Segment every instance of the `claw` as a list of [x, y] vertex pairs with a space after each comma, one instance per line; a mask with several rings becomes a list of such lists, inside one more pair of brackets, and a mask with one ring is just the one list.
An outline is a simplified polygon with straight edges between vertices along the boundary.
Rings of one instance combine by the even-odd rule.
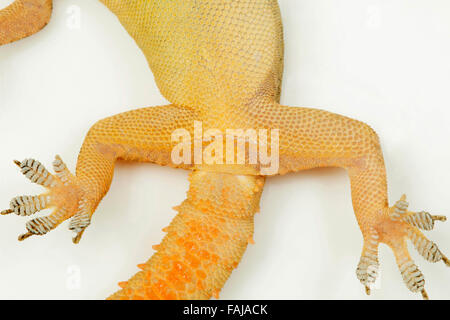
[[77, 233], [77, 234], [72, 240], [74, 244], [78, 244], [80, 241], [85, 230], [84, 228], [83, 230]]
[[18, 241], [22, 241], [34, 235], [33, 233], [29, 232], [26, 233], [21, 235], [19, 235], [18, 240]]
[[447, 218], [446, 216], [433, 215], [432, 218], [435, 222], [436, 221], [446, 222]]
[[449, 267], [450, 267], [450, 261], [447, 257], [443, 255], [442, 258], [443, 262]]
[[3, 211], [2, 212], [1, 210], [0, 215], [8, 215], [14, 212], [13, 210], [9, 209]]
[[425, 289], [424, 288], [421, 292], [422, 296], [424, 300], [429, 300], [429, 297]]

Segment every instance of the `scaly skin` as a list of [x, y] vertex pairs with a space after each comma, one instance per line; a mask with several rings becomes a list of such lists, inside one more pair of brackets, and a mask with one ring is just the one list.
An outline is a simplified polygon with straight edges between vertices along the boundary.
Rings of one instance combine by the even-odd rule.
[[[427, 298], [422, 275], [413, 262], [406, 247], [406, 240], [410, 239], [421, 254], [431, 262], [443, 260], [449, 266], [449, 261], [432, 242], [426, 239], [418, 229], [432, 230], [435, 220], [445, 221], [445, 217], [407, 211], [406, 196], [389, 208], [385, 166], [377, 134], [366, 124], [346, 117], [316, 109], [281, 106], [279, 102], [283, 63], [283, 39], [280, 13], [276, 0], [207, 1], [181, 0], [102, 1], [117, 17], [144, 53], [161, 92], [172, 104], [168, 106], [140, 109], [99, 121], [88, 133], [78, 159], [76, 175], [70, 174], [61, 159], [55, 159], [55, 176], [49, 174], [40, 163], [33, 160], [16, 162], [31, 180], [48, 188], [50, 192], [38, 197], [20, 197], [13, 200], [10, 209], [3, 212], [29, 215], [48, 207], [57, 208], [50, 217], [33, 219], [27, 226], [28, 232], [19, 239], [46, 233], [68, 218], [73, 217], [70, 228], [78, 234], [73, 241], [78, 242], [98, 204], [108, 191], [112, 178], [115, 161], [122, 159], [147, 162], [193, 170], [188, 198], [176, 209], [180, 212], [167, 229], [168, 233], [152, 258], [140, 267], [144, 269], [126, 282], [121, 283], [122, 290], [112, 295], [110, 299], [205, 299], [217, 295], [231, 272], [237, 265], [253, 233], [253, 215], [256, 211], [264, 182], [259, 165], [175, 165], [169, 156], [175, 145], [170, 136], [176, 128], [185, 128], [192, 134], [194, 121], [201, 121], [204, 129], [279, 129], [279, 170], [273, 174], [284, 174], [317, 167], [341, 167], [347, 169], [351, 180], [353, 207], [364, 238], [362, 257], [357, 269], [358, 278], [369, 293], [378, 267], [378, 245], [383, 242], [392, 248], [402, 275], [409, 289]], [[47, 22], [51, 11], [51, 1], [18, 1], [0, 13], [0, 45], [35, 33]]]
[[17, 0], [7, 7], [0, 11], [0, 45], [12, 42], [34, 34], [46, 26], [50, 19], [52, 8], [52, 0]]

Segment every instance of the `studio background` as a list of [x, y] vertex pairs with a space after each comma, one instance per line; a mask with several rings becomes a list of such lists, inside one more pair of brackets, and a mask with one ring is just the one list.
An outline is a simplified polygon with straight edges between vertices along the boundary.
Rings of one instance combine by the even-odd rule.
[[[450, 3], [445, 0], [280, 0], [285, 32], [285, 67], [282, 104], [317, 107], [358, 119], [371, 125], [380, 136], [387, 167], [391, 206], [405, 192], [408, 196], [411, 210], [450, 215], [449, 195], [450, 191], [450, 110]], [[13, 159], [35, 158], [50, 168], [55, 154], [60, 154], [72, 171], [85, 134], [97, 120], [132, 109], [165, 104], [165, 99], [159, 93], [143, 55], [112, 13], [96, 0], [55, 0], [52, 21], [43, 31], [29, 38], [0, 48], [0, 206], [8, 209], [10, 199], [18, 195], [42, 193], [43, 189], [27, 181], [12, 163]], [[421, 294], [410, 294], [403, 282], [390, 249], [382, 244], [380, 248], [380, 279], [371, 297], [367, 298], [355, 274], [362, 247], [362, 237], [352, 210], [349, 180], [344, 170], [337, 169], [320, 169], [268, 179], [261, 202], [261, 213], [255, 217], [255, 245], [249, 246], [239, 266], [221, 291], [221, 299], [419, 299]], [[126, 280], [138, 270], [136, 265], [145, 261], [154, 253], [151, 246], [160, 242], [164, 235], [161, 229], [169, 224], [176, 212], [170, 208], [184, 201], [188, 187], [187, 172], [148, 164], [118, 163], [110, 191], [98, 208], [80, 244], [73, 245], [67, 222], [44, 237], [33, 237], [19, 244], [16, 237], [25, 231], [26, 218], [11, 216], [0, 217], [0, 299], [101, 299], [119, 289], [117, 282]], [[426, 288], [431, 298], [449, 300], [450, 270], [443, 263], [431, 264], [424, 260], [410, 244], [410, 252], [426, 277]], [[450, 256], [450, 223], [437, 223], [435, 230], [426, 234]], [[0, 0], [0, 9], [13, 1]]]

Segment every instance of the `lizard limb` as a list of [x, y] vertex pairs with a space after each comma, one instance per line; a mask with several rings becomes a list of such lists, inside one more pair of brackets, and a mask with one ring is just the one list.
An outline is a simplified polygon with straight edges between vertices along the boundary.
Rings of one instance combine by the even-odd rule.
[[16, 0], [15, 2], [0, 11], [0, 45], [6, 44], [29, 36], [39, 31], [49, 23], [52, 11], [52, 0]]
[[[191, 128], [194, 119], [201, 118], [205, 128], [280, 129], [280, 174], [318, 167], [343, 167], [350, 175], [354, 211], [364, 237], [364, 247], [357, 273], [359, 280], [368, 288], [375, 278], [373, 270], [378, 264], [376, 250], [379, 243], [388, 244], [393, 250], [408, 288], [421, 292], [426, 299], [423, 276], [412, 261], [406, 248], [405, 239], [409, 237], [424, 256], [434, 261], [439, 258], [448, 264], [448, 259], [437, 254], [437, 247], [426, 240], [414, 228], [419, 227], [427, 230], [433, 227], [435, 219], [443, 221], [445, 217], [416, 213], [407, 213], [403, 200], [389, 209], [388, 203], [385, 165], [377, 134], [367, 125], [361, 122], [325, 111], [307, 108], [295, 108], [279, 105], [283, 60], [283, 36], [280, 12], [276, 0], [206, 1], [134, 1], [100, 0], [113, 12], [144, 53], [162, 95], [173, 104], [190, 108], [170, 106], [159, 109], [134, 111], [101, 121], [94, 126], [88, 134], [79, 157], [76, 177], [65, 188], [63, 179], [55, 175], [58, 186], [49, 189], [52, 199], [58, 195], [62, 204], [71, 203], [69, 194], [85, 194], [72, 203], [82, 204], [83, 212], [77, 215], [76, 210], [68, 210], [73, 217], [72, 228], [78, 232], [78, 241], [95, 208], [106, 193], [111, 182], [115, 162], [120, 159], [153, 162], [169, 166], [170, 131], [179, 128]], [[179, 244], [171, 245], [180, 236], [195, 234], [187, 229], [189, 218], [187, 212], [193, 213], [194, 225], [199, 224], [208, 229], [222, 208], [215, 206], [213, 211], [194, 201], [191, 194], [186, 203], [193, 207], [192, 212], [183, 207], [173, 224], [176, 232], [169, 232], [158, 252], [134, 278], [112, 298], [185, 298], [208, 297], [217, 292], [227, 274], [221, 267], [211, 269], [212, 281], [195, 288], [186, 280], [174, 291], [173, 286], [178, 285], [180, 277], [189, 273], [176, 272], [172, 275], [159, 267], [158, 260], [167, 257], [169, 265], [179, 271], [188, 258], [185, 248]], [[50, 0], [19, 0], [0, 12], [0, 45], [34, 33], [47, 23], [51, 11]], [[21, 198], [1, 214], [17, 213], [34, 214], [38, 200], [41, 209], [45, 207], [39, 198]], [[209, 196], [208, 188], [217, 185], [228, 176], [219, 177], [217, 171], [224, 169], [215, 167], [204, 178], [213, 185], [204, 185], [203, 196]], [[227, 242], [226, 246], [243, 248], [246, 236], [252, 234], [247, 228], [236, 235], [235, 242]], [[226, 224], [230, 221], [240, 226], [251, 222], [233, 217], [218, 222], [228, 236], [232, 233]], [[200, 241], [199, 246], [206, 245], [209, 251], [219, 256], [224, 247]], [[241, 257], [237, 254], [223, 265], [232, 266]], [[237, 168], [235, 180], [247, 173], [244, 168]], [[247, 194], [249, 203], [256, 199]], [[192, 183], [192, 190], [202, 183]], [[224, 194], [213, 199], [227, 199]], [[247, 182], [258, 177], [244, 178]], [[400, 220], [396, 213], [404, 213]]]
[[[409, 289], [415, 292], [421, 292], [424, 298], [428, 297], [425, 291], [423, 277], [409, 256], [407, 249], [403, 244], [408, 237], [422, 256], [429, 261], [434, 262], [442, 260], [446, 265], [450, 265], [448, 260], [433, 242], [429, 241], [418, 229], [431, 230], [434, 226], [434, 221], [446, 221], [445, 216], [434, 216], [424, 212], [407, 212], [408, 205], [405, 195], [390, 208], [388, 204], [386, 172], [381, 148], [377, 134], [367, 125], [359, 121], [317, 109], [284, 107], [273, 104], [260, 111], [259, 119], [271, 119], [270, 128], [280, 128], [280, 174], [318, 167], [341, 167], [346, 169], [349, 173], [354, 211], [364, 239], [364, 247], [361, 259], [357, 269], [357, 276], [368, 292], [371, 283], [375, 281], [378, 264], [377, 250], [379, 243], [388, 244], [394, 251], [403, 277]], [[269, 126], [260, 120], [259, 126]]]
[[[73, 240], [76, 244], [81, 237], [99, 203], [107, 192], [112, 180], [115, 162], [119, 160], [132, 160], [155, 163], [162, 165], [175, 166], [171, 160], [171, 133], [177, 128], [182, 127], [187, 128], [192, 127], [196, 115], [188, 109], [172, 106], [153, 107], [135, 110], [114, 116], [100, 121], [91, 128], [85, 140], [78, 159], [76, 175], [71, 174], [61, 159], [57, 156], [54, 162], [55, 175], [50, 174], [40, 162], [32, 159], [27, 159], [21, 162], [16, 161], [25, 176], [33, 182], [41, 185], [49, 190], [46, 194], [34, 197], [30, 196], [15, 197], [11, 202], [10, 209], [2, 211], [2, 215], [13, 213], [20, 215], [30, 215], [47, 208], [54, 208], [54, 212], [46, 217], [39, 217], [29, 221], [26, 225], [28, 232], [20, 236], [18, 240], [23, 240], [33, 235], [43, 235], [54, 229], [63, 221], [72, 218], [69, 228], [77, 234]], [[188, 165], [181, 164], [180, 167], [187, 168]]]

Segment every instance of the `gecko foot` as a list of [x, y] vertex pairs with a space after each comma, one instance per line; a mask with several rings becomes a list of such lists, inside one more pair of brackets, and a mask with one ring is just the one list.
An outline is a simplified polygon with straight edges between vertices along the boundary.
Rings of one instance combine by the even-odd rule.
[[376, 275], [373, 271], [378, 265], [377, 251], [378, 243], [385, 243], [392, 249], [395, 255], [397, 263], [403, 279], [409, 290], [413, 292], [421, 292], [423, 299], [428, 299], [428, 295], [425, 289], [425, 281], [423, 275], [410, 256], [407, 246], [406, 240], [410, 240], [416, 249], [427, 261], [432, 262], [442, 261], [448, 266], [450, 266], [450, 260], [441, 252], [436, 244], [425, 237], [425, 235], [418, 229], [427, 230], [433, 230], [435, 221], [446, 221], [446, 217], [432, 215], [427, 212], [411, 212], [407, 210], [409, 205], [404, 194], [388, 211], [382, 222], [378, 224], [366, 238], [363, 253], [360, 264], [357, 270], [358, 279], [367, 287], [373, 282]]
[[55, 175], [50, 174], [46, 168], [39, 162], [33, 159], [27, 159], [23, 161], [14, 161], [24, 175], [34, 183], [38, 184], [46, 188], [49, 192], [36, 196], [19, 196], [12, 199], [10, 203], [10, 208], [1, 212], [0, 215], [7, 215], [13, 213], [20, 216], [30, 216], [42, 210], [52, 208], [54, 209], [53, 213], [47, 216], [35, 218], [26, 223], [27, 233], [20, 235], [18, 240], [22, 241], [34, 235], [43, 235], [56, 228], [59, 224], [72, 217], [72, 219], [68, 228], [78, 234], [73, 238], [74, 243], [78, 243], [85, 229], [90, 223], [90, 212], [87, 203], [84, 199], [82, 190], [79, 185], [75, 176], [71, 174], [64, 163], [57, 155], [53, 164]]

